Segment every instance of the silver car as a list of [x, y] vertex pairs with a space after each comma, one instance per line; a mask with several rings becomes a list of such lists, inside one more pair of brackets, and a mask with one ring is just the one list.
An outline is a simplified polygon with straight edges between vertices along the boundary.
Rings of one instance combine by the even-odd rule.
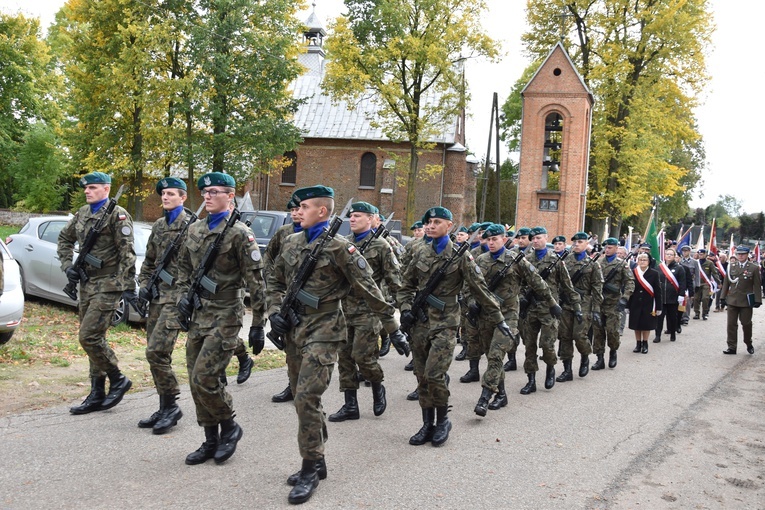
[[[71, 300], [63, 291], [67, 283], [65, 273], [61, 271], [59, 259], [57, 255], [57, 243], [59, 234], [72, 216], [44, 216], [30, 218], [17, 234], [12, 234], [6, 238], [7, 247], [20, 267], [23, 293], [77, 307], [77, 302]], [[134, 222], [136, 261], [136, 274], [138, 274], [145, 257], [147, 242], [152, 229], [150, 223]], [[113, 326], [128, 321], [140, 322], [144, 319], [129, 305], [129, 314], [125, 314], [125, 303], [122, 299], [112, 321]]]
[[4, 243], [0, 240], [0, 252], [2, 252], [3, 268], [3, 292], [0, 298], [0, 345], [7, 343], [22, 320], [24, 308], [24, 298], [21, 285], [19, 268], [15, 262], [13, 256]]

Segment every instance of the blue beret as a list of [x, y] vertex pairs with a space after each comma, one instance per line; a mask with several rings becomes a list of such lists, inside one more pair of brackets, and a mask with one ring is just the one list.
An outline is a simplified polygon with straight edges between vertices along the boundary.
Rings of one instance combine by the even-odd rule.
[[506, 232], [503, 225], [490, 223], [485, 229], [483, 235], [482, 233], [482, 238], [486, 239], [493, 236], [505, 236]]
[[300, 203], [303, 200], [315, 198], [334, 198], [334, 190], [330, 187], [319, 185], [315, 185], [315, 186], [300, 188], [293, 193], [293, 199], [296, 203]]
[[181, 189], [185, 191], [187, 190], [187, 185], [183, 180], [173, 177], [167, 177], [160, 180], [156, 185], [156, 192], [161, 195], [162, 190], [170, 188]]
[[461, 232], [468, 233], [468, 229], [464, 226], [461, 226], [458, 230], [458, 232]]
[[485, 230], [493, 224], [492, 222], [484, 222], [480, 224], [479, 229], [480, 230]]
[[201, 190], [207, 187], [212, 186], [236, 187], [236, 183], [234, 179], [231, 175], [219, 172], [211, 172], [206, 174], [205, 174], [198, 179], [197, 184], [198, 189]]
[[447, 220], [452, 221], [453, 217], [451, 211], [445, 208], [440, 206], [436, 206], [431, 208], [426, 211], [422, 219], [423, 224], [430, 220], [432, 218], [438, 218]]
[[469, 228], [468, 226], [467, 232], [472, 234], [474, 232], [480, 228], [480, 223], [473, 223]]
[[417, 221], [410, 226], [410, 230], [414, 230], [416, 229], [423, 228], [423, 224], [421, 221]]
[[564, 236], [560, 235], [559, 236], [555, 236], [552, 240], [552, 243], [563, 242], [565, 243], [566, 242], [566, 238]]
[[[379, 219], [380, 221], [384, 221], [386, 220], [385, 216], [381, 213], [378, 212]], [[379, 209], [378, 210], [379, 212]]]
[[299, 204], [291, 197], [287, 204], [286, 208], [288, 211], [294, 208], [298, 208], [299, 206]]
[[587, 240], [589, 236], [588, 235], [587, 233], [583, 232], [578, 232], [572, 236], [571, 241], [583, 240]]
[[100, 172], [94, 172], [87, 174], [80, 179], [80, 186], [83, 188], [90, 184], [111, 184], [111, 177], [107, 174]]
[[616, 238], [612, 237], [610, 237], [603, 241], [603, 245], [614, 245], [614, 246], [619, 244], [619, 242]]
[[348, 214], [349, 217], [351, 213], [355, 212], [371, 214], [376, 214], [379, 212], [376, 206], [374, 206], [364, 201], [360, 201], [352, 204]]
[[509, 230], [506, 232], [506, 236], [510, 238], [514, 238], [515, 236], [515, 231], [511, 230]]
[[526, 227], [522, 227], [516, 232], [515, 237], [525, 236], [529, 236], [530, 235], [531, 229], [530, 229]]
[[542, 234], [547, 234], [547, 231], [545, 227], [541, 226], [536, 226], [531, 229], [528, 235], [531, 237]]

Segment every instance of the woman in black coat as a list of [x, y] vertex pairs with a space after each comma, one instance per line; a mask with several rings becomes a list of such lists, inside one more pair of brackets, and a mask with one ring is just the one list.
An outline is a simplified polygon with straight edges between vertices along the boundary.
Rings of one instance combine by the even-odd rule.
[[637, 345], [633, 352], [648, 353], [648, 339], [650, 332], [656, 329], [656, 316], [661, 314], [662, 304], [658, 293], [659, 285], [659, 276], [657, 271], [649, 267], [650, 259], [647, 253], [642, 253], [637, 256], [637, 265], [633, 270], [635, 281], [635, 289], [628, 302], [629, 314], [628, 328], [635, 331]]
[[656, 335], [653, 342], [658, 344], [661, 340], [661, 333], [665, 318], [667, 322], [667, 331], [670, 335], [670, 341], [675, 341], [678, 327], [678, 305], [683, 303], [687, 285], [685, 268], [676, 262], [676, 254], [675, 250], [670, 248], [665, 250], [665, 267], [660, 266], [658, 271], [659, 275], [659, 283], [658, 296], [662, 304], [662, 311], [657, 320]]

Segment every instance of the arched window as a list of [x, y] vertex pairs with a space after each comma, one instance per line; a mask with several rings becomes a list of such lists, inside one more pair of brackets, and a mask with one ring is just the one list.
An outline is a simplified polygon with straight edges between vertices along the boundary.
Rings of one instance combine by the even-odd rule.
[[286, 185], [296, 185], [296, 178], [297, 156], [294, 151], [289, 151], [284, 154], [284, 158], [290, 160], [290, 164], [284, 168], [283, 167], [282, 173], [281, 184]]
[[558, 113], [554, 112], [547, 115], [545, 122], [545, 133], [541, 183], [541, 189], [547, 190], [560, 191], [560, 168], [563, 137], [563, 117]]
[[376, 180], [376, 169], [377, 159], [375, 154], [371, 152], [367, 152], [362, 155], [360, 165], [360, 170], [359, 187], [364, 188], [374, 188]]

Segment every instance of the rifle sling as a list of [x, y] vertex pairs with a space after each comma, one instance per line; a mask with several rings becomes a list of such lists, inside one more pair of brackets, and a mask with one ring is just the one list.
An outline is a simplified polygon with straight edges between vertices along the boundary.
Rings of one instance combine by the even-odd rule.
[[244, 297], [245, 293], [244, 289], [236, 289], [227, 291], [217, 292], [213, 294], [203, 288], [198, 292], [199, 298], [215, 301], [225, 300], [240, 299]]
[[118, 270], [118, 266], [110, 266], [97, 269], [99, 268], [85, 268], [86, 274], [90, 277], [94, 277], [112, 275], [116, 274]]
[[332, 312], [338, 310], [341, 302], [338, 300], [334, 300], [336, 301], [331, 301], [320, 303], [317, 309], [306, 305], [299, 301], [296, 305], [296, 312], [300, 315], [311, 315], [315, 314]]

